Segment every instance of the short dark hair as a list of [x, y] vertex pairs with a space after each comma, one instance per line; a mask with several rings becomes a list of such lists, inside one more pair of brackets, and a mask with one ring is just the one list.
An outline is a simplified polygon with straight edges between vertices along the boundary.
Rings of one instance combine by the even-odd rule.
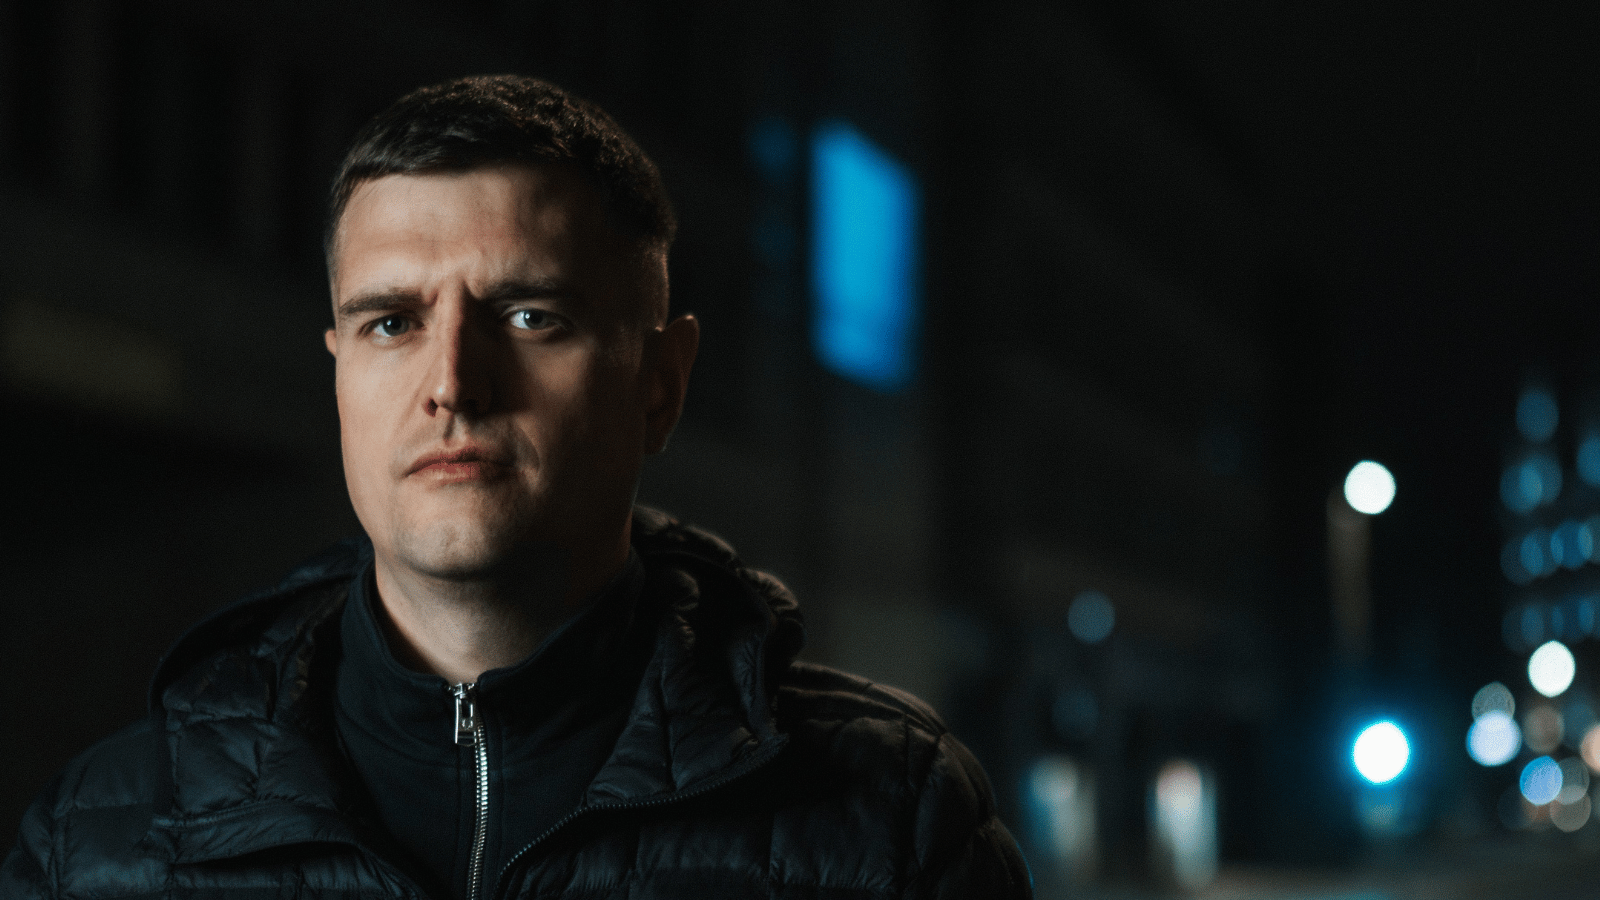
[[393, 174], [465, 171], [508, 162], [570, 164], [587, 176], [600, 192], [614, 225], [624, 234], [664, 253], [675, 236], [676, 223], [670, 201], [656, 166], [606, 112], [548, 82], [526, 76], [502, 75], [465, 77], [412, 91], [370, 120], [359, 133], [334, 177], [323, 244], [331, 272], [338, 223], [352, 194], [360, 183]]

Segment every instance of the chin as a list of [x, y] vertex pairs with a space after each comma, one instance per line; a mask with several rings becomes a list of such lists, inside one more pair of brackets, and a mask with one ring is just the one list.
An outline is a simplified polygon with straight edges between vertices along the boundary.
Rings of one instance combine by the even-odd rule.
[[423, 575], [449, 580], [472, 580], [494, 576], [526, 555], [526, 548], [503, 528], [491, 528], [487, 522], [434, 522], [424, 529], [406, 531], [396, 536], [393, 549], [396, 562]]

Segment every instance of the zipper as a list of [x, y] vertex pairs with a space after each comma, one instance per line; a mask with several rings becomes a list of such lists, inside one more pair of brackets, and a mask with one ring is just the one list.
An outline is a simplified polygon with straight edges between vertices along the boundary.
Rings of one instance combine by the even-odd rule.
[[489, 772], [485, 726], [476, 709], [476, 683], [457, 683], [450, 689], [455, 701], [455, 717], [454, 740], [457, 745], [474, 749], [476, 794], [475, 801], [475, 826], [469, 866], [468, 900], [480, 900], [488, 824], [489, 802]]
[[523, 856], [577, 819], [591, 813], [625, 811], [658, 806], [686, 801], [723, 788], [729, 784], [744, 778], [770, 763], [788, 743], [787, 735], [782, 735], [760, 756], [749, 761], [746, 766], [721, 778], [684, 793], [638, 801], [582, 807], [572, 811], [530, 842], [510, 858], [497, 877], [495, 892], [498, 897], [505, 876]]

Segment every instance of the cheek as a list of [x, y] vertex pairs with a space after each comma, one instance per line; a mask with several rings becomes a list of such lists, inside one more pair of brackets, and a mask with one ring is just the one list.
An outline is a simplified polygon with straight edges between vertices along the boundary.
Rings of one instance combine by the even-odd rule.
[[588, 356], [576, 365], [545, 368], [531, 386], [533, 393], [528, 407], [533, 413], [536, 427], [549, 440], [558, 441], [594, 461], [630, 455], [633, 442], [630, 435], [642, 427], [635, 373], [605, 357]]
[[342, 451], [347, 479], [353, 491], [362, 481], [372, 478], [380, 471], [383, 464], [382, 451], [386, 445], [383, 434], [382, 410], [370, 378], [355, 377], [349, 370], [336, 373], [335, 383], [336, 403], [339, 415]]

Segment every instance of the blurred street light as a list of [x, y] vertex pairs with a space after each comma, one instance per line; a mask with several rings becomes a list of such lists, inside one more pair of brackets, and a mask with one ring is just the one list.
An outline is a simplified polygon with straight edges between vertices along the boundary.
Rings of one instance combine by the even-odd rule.
[[1394, 499], [1396, 490], [1395, 481], [1388, 469], [1379, 463], [1369, 460], [1357, 463], [1348, 474], [1344, 483], [1345, 499], [1353, 509], [1367, 515], [1376, 515], [1386, 510]]
[[1384, 784], [1397, 778], [1405, 769], [1410, 757], [1409, 743], [1401, 729], [1392, 721], [1382, 721], [1369, 726], [1361, 732], [1354, 745], [1352, 757], [1357, 770], [1365, 779], [1373, 784]]

